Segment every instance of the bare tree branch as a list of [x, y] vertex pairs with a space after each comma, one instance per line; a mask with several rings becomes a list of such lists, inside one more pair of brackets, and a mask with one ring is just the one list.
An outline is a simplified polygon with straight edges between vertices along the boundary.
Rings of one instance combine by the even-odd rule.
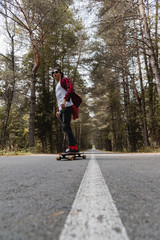
[[42, 37], [44, 37], [44, 36], [52, 31], [52, 28], [57, 22], [61, 17], [67, 10], [69, 7], [68, 5], [65, 10], [56, 18], [54, 22], [50, 27], [51, 28], [44, 32], [44, 33]]
[[0, 55], [10, 62], [11, 62], [13, 61], [1, 53], [0, 54]]
[[55, 5], [54, 3], [50, 8], [43, 16], [37, 24], [33, 29], [33, 31], [37, 29], [37, 28], [41, 23], [45, 17], [52, 9]]

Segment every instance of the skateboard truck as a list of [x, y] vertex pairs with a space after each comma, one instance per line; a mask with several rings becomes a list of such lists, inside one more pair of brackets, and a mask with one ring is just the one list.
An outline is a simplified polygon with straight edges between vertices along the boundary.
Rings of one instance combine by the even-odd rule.
[[56, 160], [66, 159], [69, 160], [75, 160], [77, 158], [81, 158], [86, 159], [86, 155], [82, 152], [74, 152], [76, 153], [72, 152], [74, 153], [60, 153], [59, 156], [56, 157]]

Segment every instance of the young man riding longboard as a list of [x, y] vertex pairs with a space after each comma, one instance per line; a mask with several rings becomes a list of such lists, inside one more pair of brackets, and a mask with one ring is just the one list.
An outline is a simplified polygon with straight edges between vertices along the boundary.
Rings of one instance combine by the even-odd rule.
[[78, 108], [82, 101], [82, 100], [79, 95], [75, 94], [74, 88], [69, 78], [65, 78], [62, 71], [58, 68], [54, 68], [52, 72], [52, 73], [53, 78], [57, 81], [56, 90], [56, 96], [58, 104], [58, 108], [56, 113], [56, 117], [60, 119], [62, 128], [65, 133], [66, 133], [68, 140], [68, 147], [65, 151], [64, 153], [67, 154], [78, 153], [79, 151], [76, 140], [72, 131], [70, 123], [71, 121], [71, 116], [73, 113], [73, 118], [74, 120], [78, 118]]

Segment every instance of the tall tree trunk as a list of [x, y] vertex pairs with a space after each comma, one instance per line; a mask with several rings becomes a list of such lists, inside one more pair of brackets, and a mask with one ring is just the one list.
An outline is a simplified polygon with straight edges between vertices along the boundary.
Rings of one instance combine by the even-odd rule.
[[114, 115], [112, 106], [110, 106], [110, 110], [111, 120], [111, 125], [112, 137], [113, 135], [112, 140], [112, 150], [115, 151], [116, 151], [116, 132], [114, 119]]
[[81, 53], [82, 53], [81, 50], [82, 49], [80, 49], [77, 62], [76, 61], [76, 66], [75, 67], [72, 81], [73, 84], [73, 86], [76, 80], [77, 73], [78, 67], [80, 63]]
[[126, 147], [127, 151], [132, 151], [132, 145], [130, 135], [130, 117], [129, 102], [130, 97], [129, 96], [128, 81], [128, 76], [126, 79], [126, 75], [125, 71], [122, 71], [123, 84], [124, 100], [125, 117], [126, 133], [126, 143], [127, 143]]
[[138, 56], [137, 55], [138, 61], [139, 75], [140, 83], [141, 91], [142, 107], [142, 117], [143, 121], [142, 119], [143, 129], [143, 134], [144, 144], [145, 146], [149, 146], [148, 134], [147, 123], [146, 116], [145, 97], [143, 83], [142, 74], [141, 65], [139, 51], [137, 48], [137, 52]]
[[156, 0], [156, 7], [155, 22], [155, 46], [156, 58], [157, 66], [158, 64], [158, 57], [159, 53], [158, 42], [158, 21], [159, 15], [158, 11], [159, 7], [159, 3], [157, 2], [160, 0]]
[[136, 43], [137, 56], [138, 64], [139, 76], [141, 92], [142, 105], [140, 105], [140, 115], [142, 112], [142, 122], [143, 136], [144, 144], [145, 146], [149, 146], [148, 133], [147, 124], [146, 115], [145, 98], [143, 82], [142, 74], [141, 63], [139, 49], [137, 37], [137, 29], [135, 24], [135, 20], [134, 22], [135, 35]]
[[8, 100], [7, 107], [4, 120], [3, 125], [2, 131], [1, 134], [1, 147], [3, 150], [5, 137], [8, 121], [9, 117], [12, 104], [14, 94], [15, 84], [15, 58], [14, 53], [15, 55], [14, 50], [14, 36], [16, 35], [11, 36], [10, 32], [8, 30], [8, 26], [7, 28], [8, 34], [11, 39], [11, 44], [12, 48], [11, 55], [11, 60], [12, 76], [12, 80], [11, 85], [8, 89]]
[[35, 112], [35, 106], [36, 98], [35, 91], [36, 77], [36, 73], [39, 67], [40, 63], [40, 59], [37, 47], [35, 43], [34, 42], [32, 34], [30, 34], [30, 38], [32, 43], [34, 56], [34, 65], [32, 69], [31, 76], [31, 90], [30, 107], [30, 112], [29, 129], [29, 147], [33, 147], [35, 144]]
[[81, 143], [82, 129], [81, 122], [79, 120], [79, 140], [78, 138], [79, 145], [78, 146], [80, 150], [81, 148]]
[[12, 103], [13, 95], [13, 91], [9, 86], [8, 93], [8, 100], [7, 107], [4, 120], [3, 125], [2, 131], [1, 134], [1, 147], [3, 150], [4, 146], [4, 143], [6, 131], [9, 117]]
[[152, 41], [150, 33], [150, 29], [149, 28], [145, 11], [144, 3], [143, 0], [138, 0], [138, 4], [141, 18], [142, 18], [143, 27], [144, 31], [145, 38], [144, 39], [148, 49], [148, 53], [152, 70], [154, 74], [157, 88], [158, 95], [159, 99], [159, 104], [160, 102], [160, 74], [158, 68], [157, 61], [156, 63], [156, 58]]
[[36, 100], [35, 91], [36, 76], [36, 72], [32, 69], [31, 78], [31, 84], [30, 91], [31, 89], [30, 105], [30, 113], [29, 128], [29, 147], [33, 147], [35, 143], [34, 139], [35, 135], [35, 98]]
[[[148, 66], [148, 61], [146, 51], [146, 47], [144, 43], [143, 44], [143, 54], [144, 58], [145, 68], [147, 74], [147, 78], [149, 86], [148, 92], [149, 96], [148, 98], [149, 114], [149, 126], [150, 136], [151, 142], [150, 140], [151, 147], [153, 147], [153, 143], [155, 140], [156, 129], [155, 122], [155, 115], [153, 107], [154, 107], [153, 98], [154, 93], [153, 92], [153, 75], [150, 62]], [[141, 29], [141, 34], [143, 41], [144, 39], [142, 28]]]

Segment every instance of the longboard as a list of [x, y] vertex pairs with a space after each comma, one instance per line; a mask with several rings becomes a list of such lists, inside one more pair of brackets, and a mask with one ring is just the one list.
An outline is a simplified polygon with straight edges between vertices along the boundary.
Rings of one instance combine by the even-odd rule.
[[56, 157], [56, 160], [66, 159], [71, 160], [75, 160], [77, 158], [81, 158], [86, 159], [86, 155], [82, 152], [74, 152], [72, 153], [59, 153], [59, 156]]

